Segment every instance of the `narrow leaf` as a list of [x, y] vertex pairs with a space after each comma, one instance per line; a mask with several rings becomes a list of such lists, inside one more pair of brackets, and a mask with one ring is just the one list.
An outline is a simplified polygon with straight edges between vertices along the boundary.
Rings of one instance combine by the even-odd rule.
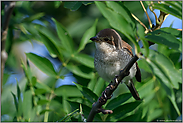
[[84, 34], [82, 38], [77, 52], [79, 52], [84, 49], [85, 45], [88, 43], [93, 42], [89, 40], [91, 39], [90, 38], [94, 36], [95, 36], [96, 32], [96, 27], [98, 20], [99, 19], [96, 19], [93, 25], [91, 25], [93, 26], [89, 28]]
[[107, 104], [106, 109], [110, 109], [111, 110], [119, 106], [126, 101], [131, 97], [132, 97], [131, 93], [124, 93], [126, 94], [122, 94], [117, 97], [113, 99]]
[[71, 37], [68, 33], [67, 31], [62, 24], [57, 21], [57, 20], [53, 18], [51, 19], [55, 22], [56, 26], [57, 34], [59, 38], [60, 39], [63, 46], [69, 53], [73, 53], [74, 49], [74, 45], [73, 41]]
[[45, 58], [32, 53], [26, 53], [26, 55], [30, 61], [32, 61], [34, 64], [35, 65], [43, 72], [50, 76], [58, 77], [57, 76], [57, 74], [54, 69], [52, 64], [49, 60]]
[[85, 98], [86, 98], [92, 103], [96, 102], [98, 98], [98, 96], [89, 89], [83, 86], [76, 83], [75, 83], [77, 87], [81, 92]]
[[71, 58], [75, 60], [76, 60], [76, 61], [81, 63], [86, 66], [92, 68], [94, 68], [94, 58], [88, 55], [80, 53], [76, 54]]

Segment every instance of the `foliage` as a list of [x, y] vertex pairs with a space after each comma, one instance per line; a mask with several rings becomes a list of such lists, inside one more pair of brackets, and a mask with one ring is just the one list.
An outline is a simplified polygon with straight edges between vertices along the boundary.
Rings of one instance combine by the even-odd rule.
[[[89, 39], [97, 33], [96, 29], [113, 28], [122, 34], [122, 38], [129, 43], [133, 43], [137, 52], [143, 52], [144, 56], [138, 62], [140, 68], [142, 73], [142, 83], [134, 83], [143, 101], [135, 101], [131, 95], [124, 87], [119, 87], [119, 91], [124, 90], [112, 98], [103, 108], [113, 110], [113, 114], [108, 115], [104, 115], [100, 113], [95, 116], [94, 121], [141, 121], [175, 120], [181, 115], [182, 109], [182, 68], [181, 64], [182, 60], [182, 31], [169, 27], [159, 29], [145, 34], [142, 26], [132, 17], [131, 13], [136, 13], [139, 9], [139, 19], [143, 21], [143, 11], [139, 2], [115, 2], [111, 1], [101, 2], [97, 1], [93, 2], [62, 2], [58, 1], [52, 2], [21, 2], [17, 2], [10, 22], [6, 46], [6, 50], [9, 56], [6, 65], [3, 82], [3, 90], [1, 98], [1, 121], [45, 122], [66, 121], [84, 121], [88, 116], [93, 104], [98, 98], [108, 83], [105, 83], [94, 70], [94, 60], [90, 52], [94, 51], [94, 46]], [[35, 53], [25, 53], [26, 59], [22, 58], [18, 60], [16, 55], [11, 48], [15, 45], [22, 43], [27, 41], [32, 42], [39, 42], [45, 46], [50, 56], [41, 56]], [[175, 1], [173, 2], [165, 2], [161, 4], [154, 3], [152, 7], [173, 15], [181, 19], [182, 17], [182, 1]], [[16, 85], [7, 84], [7, 78], [11, 75], [10, 71], [16, 71], [17, 68], [23, 70], [24, 76]], [[56, 86], [59, 80], [63, 80], [68, 77], [68, 73], [72, 73], [76, 80], [72, 85], [63, 85], [59, 87]], [[31, 67], [32, 63], [47, 76], [43, 81], [36, 75]], [[98, 9], [96, 13], [90, 17], [84, 12], [79, 12], [87, 9]], [[49, 58], [60, 60], [61, 64], [57, 70]], [[147, 41], [155, 42], [155, 50], [147, 47]], [[47, 11], [43, 6], [42, 11], [36, 7], [43, 4], [53, 11]], [[79, 21], [72, 22], [67, 20], [70, 16]], [[137, 38], [142, 41], [144, 48], [140, 48]], [[146, 8], [150, 6], [150, 2], [143, 2]], [[62, 14], [56, 15], [55, 10], [63, 12]], [[3, 11], [4, 5], [3, 4], [1, 16], [4, 17]], [[147, 20], [144, 20], [145, 25], [147, 25]], [[132, 8], [133, 3], [137, 6]], [[77, 15], [80, 16], [84, 14], [78, 19]], [[31, 9], [30, 6], [36, 10]]]

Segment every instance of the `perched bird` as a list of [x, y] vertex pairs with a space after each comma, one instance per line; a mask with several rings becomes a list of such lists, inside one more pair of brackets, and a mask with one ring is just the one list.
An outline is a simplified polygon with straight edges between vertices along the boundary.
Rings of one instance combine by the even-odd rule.
[[[89, 39], [95, 42], [96, 50], [94, 58], [94, 66], [98, 73], [104, 80], [109, 82], [114, 79], [115, 76], [119, 74], [120, 70], [122, 70], [132, 58], [133, 56], [133, 54], [131, 50], [132, 48], [129, 44], [122, 40], [122, 39], [118, 33], [113, 29], [103, 29], [94, 37], [93, 37]], [[124, 82], [127, 86], [132, 94], [132, 95], [136, 100], [140, 100], [139, 94], [138, 93], [134, 86], [132, 79], [135, 75], [136, 80], [140, 82], [141, 82], [141, 75], [140, 70], [138, 66], [137, 62], [131, 67], [130, 72], [130, 74], [123, 79]]]

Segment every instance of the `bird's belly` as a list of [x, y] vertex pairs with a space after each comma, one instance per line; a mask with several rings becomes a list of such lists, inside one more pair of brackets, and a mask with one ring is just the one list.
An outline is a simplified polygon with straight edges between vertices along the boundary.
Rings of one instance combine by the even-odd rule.
[[[109, 81], [113, 80], [116, 75], [119, 75], [120, 70], [121, 70], [126, 66], [129, 61], [130, 60], [125, 61], [127, 60], [123, 61], [117, 60], [112, 62], [108, 61], [105, 61], [105, 59], [97, 58], [95, 58], [95, 63], [94, 61], [95, 68], [97, 71], [99, 75], [100, 76], [106, 81], [111, 82]], [[130, 75], [124, 78], [123, 80], [126, 81], [134, 77], [136, 73], [136, 65], [134, 64], [130, 70]]]

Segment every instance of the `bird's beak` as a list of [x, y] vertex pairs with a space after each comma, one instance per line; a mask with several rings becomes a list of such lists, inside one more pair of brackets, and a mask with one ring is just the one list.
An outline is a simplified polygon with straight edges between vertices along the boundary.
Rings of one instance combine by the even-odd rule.
[[99, 41], [99, 40], [96, 36], [91, 38], [90, 39], [90, 40], [95, 41]]

